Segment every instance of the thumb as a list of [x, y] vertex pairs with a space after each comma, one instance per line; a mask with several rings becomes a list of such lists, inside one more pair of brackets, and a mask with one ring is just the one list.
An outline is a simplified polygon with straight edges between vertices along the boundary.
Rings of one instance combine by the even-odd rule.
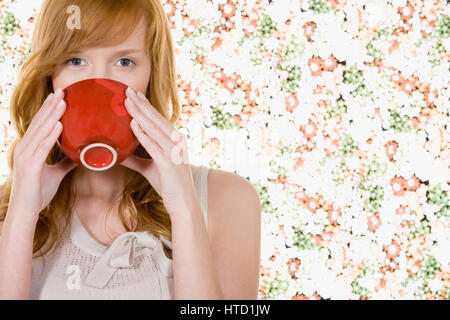
[[69, 172], [77, 166], [78, 166], [78, 163], [66, 156], [65, 158], [64, 158], [60, 161], [52, 166], [53, 168], [60, 176], [62, 178]]
[[119, 164], [136, 171], [142, 173], [149, 163], [149, 161], [154, 161], [151, 159], [145, 159], [134, 155], [130, 155], [121, 162]]

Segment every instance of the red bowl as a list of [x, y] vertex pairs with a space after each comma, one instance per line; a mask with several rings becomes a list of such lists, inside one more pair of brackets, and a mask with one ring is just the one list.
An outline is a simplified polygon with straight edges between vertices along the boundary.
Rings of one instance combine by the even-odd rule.
[[66, 103], [66, 111], [60, 120], [63, 126], [63, 130], [58, 140], [60, 147], [66, 156], [92, 170], [99, 171], [106, 170], [119, 163], [135, 151], [139, 143], [130, 127], [131, 117], [124, 106], [125, 92], [128, 86], [116, 80], [95, 78], [76, 82], [64, 89], [64, 99]]

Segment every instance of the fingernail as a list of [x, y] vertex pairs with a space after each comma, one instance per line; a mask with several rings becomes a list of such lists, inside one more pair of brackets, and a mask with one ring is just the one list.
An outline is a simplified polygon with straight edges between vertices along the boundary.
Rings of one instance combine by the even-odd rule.
[[55, 95], [57, 95], [61, 93], [63, 91], [61, 90], [63, 89], [59, 88], [55, 91]]
[[137, 95], [136, 94], [134, 90], [130, 87], [127, 88], [128, 93], [132, 95], [133, 96]]

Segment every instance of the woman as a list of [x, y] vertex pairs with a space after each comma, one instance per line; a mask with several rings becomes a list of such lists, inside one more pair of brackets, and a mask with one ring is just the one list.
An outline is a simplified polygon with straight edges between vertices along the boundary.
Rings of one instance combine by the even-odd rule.
[[[31, 55], [21, 68], [19, 79], [11, 100], [12, 121], [19, 135], [9, 150], [10, 176], [1, 189], [0, 218], [2, 224], [0, 242], [0, 297], [4, 299], [223, 299], [256, 299], [259, 279], [260, 224], [260, 198], [251, 183], [236, 174], [204, 167], [171, 161], [171, 152], [178, 143], [173, 141], [174, 125], [180, 113], [171, 32], [160, 0], [109, 1], [105, 0], [54, 1], [44, 0], [33, 34]], [[61, 90], [54, 90], [88, 78], [108, 78], [128, 84], [126, 108], [133, 120], [130, 125], [140, 144], [134, 153], [119, 164], [105, 171], [91, 171], [67, 158], [56, 143], [63, 128], [59, 121], [66, 108]]]

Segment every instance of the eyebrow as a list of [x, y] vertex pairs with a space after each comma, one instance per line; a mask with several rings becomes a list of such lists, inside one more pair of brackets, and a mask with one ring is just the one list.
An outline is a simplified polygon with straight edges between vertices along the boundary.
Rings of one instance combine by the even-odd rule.
[[[142, 50], [134, 48], [127, 48], [129, 49], [115, 50], [113, 53], [113, 55], [120, 55], [132, 53], [141, 53], [142, 51]], [[79, 51], [76, 51], [72, 53], [75, 54], [79, 54], [83, 52]]]

